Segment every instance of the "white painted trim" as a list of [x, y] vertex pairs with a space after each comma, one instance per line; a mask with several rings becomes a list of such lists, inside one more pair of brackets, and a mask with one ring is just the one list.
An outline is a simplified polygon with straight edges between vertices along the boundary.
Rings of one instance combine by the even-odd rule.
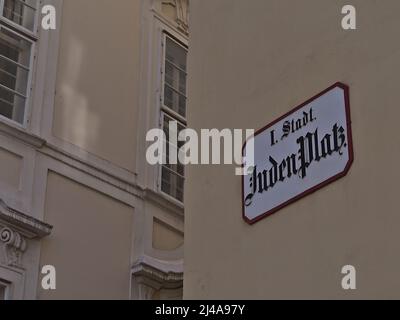
[[182, 260], [171, 262], [173, 261], [164, 261], [152, 258], [148, 256], [144, 255], [134, 264], [131, 271], [132, 275], [131, 288], [131, 299], [148, 300], [152, 299], [155, 292], [164, 289], [183, 289], [183, 262]]
[[180, 217], [183, 218], [184, 212], [184, 205], [180, 202], [173, 198], [162, 192], [153, 192], [155, 191], [151, 189], [148, 189], [144, 190], [144, 199], [149, 201], [155, 204], [167, 209], [172, 212], [176, 214]]
[[121, 174], [116, 175], [108, 170], [107, 169], [110, 164], [106, 161], [104, 161], [102, 166], [99, 165], [98, 161], [91, 162], [87, 161], [56, 146], [57, 145], [46, 144], [44, 148], [38, 150], [39, 152], [57, 160], [63, 162], [69, 166], [73, 167], [93, 176], [101, 180], [105, 181], [114, 186], [122, 190], [135, 195], [140, 196], [143, 190], [135, 183], [125, 178], [125, 176]]
[[0, 302], [3, 298], [3, 300], [10, 300], [10, 293], [9, 295], [10, 291], [10, 283], [3, 281], [5, 280], [0, 279], [0, 288], [2, 287], [4, 290], [4, 295], [2, 299], [0, 297]]
[[32, 110], [30, 117], [29, 129], [36, 135], [46, 138], [45, 134], [46, 130], [51, 130], [52, 124], [52, 113], [49, 114], [54, 103], [58, 61], [61, 29], [62, 25], [62, 14], [63, 0], [41, 0], [43, 6], [49, 4], [54, 6], [57, 14], [56, 19], [56, 30], [44, 30], [40, 27], [39, 36], [40, 40], [38, 43], [38, 47], [35, 67], [35, 75], [33, 83]]
[[35, 180], [34, 184], [36, 199], [41, 199], [41, 201], [35, 201], [35, 218], [44, 221], [46, 186], [47, 188], [47, 180], [48, 172], [51, 171], [65, 177], [67, 179], [72, 180], [99, 193], [103, 194], [129, 206], [135, 208], [139, 199], [138, 197], [128, 192], [122, 190], [112, 185], [105, 181], [103, 181], [92, 175], [70, 166], [59, 160], [49, 157], [46, 154], [40, 153], [37, 156], [37, 163], [35, 169]]
[[47, 125], [52, 125], [42, 120], [47, 118], [47, 113], [46, 104], [52, 104], [54, 100], [55, 85], [56, 81], [58, 61], [59, 46], [62, 21], [62, 14], [63, 0], [41, 0], [41, 6], [48, 5], [54, 5], [57, 14], [56, 19], [56, 30], [44, 30], [41, 28], [38, 29], [38, 35], [39, 39], [36, 54], [36, 59], [34, 73], [34, 77], [32, 85], [32, 104], [30, 109], [28, 129], [38, 136], [45, 137], [41, 129]]
[[[29, 61], [28, 72], [27, 86], [25, 94], [25, 100], [23, 121], [24, 122], [20, 123], [12, 119], [7, 119], [7, 122], [11, 121], [12, 122], [20, 125], [24, 128], [27, 128], [29, 120], [28, 118], [31, 102], [32, 82], [34, 70], [35, 58], [35, 53], [37, 44], [37, 40], [35, 41], [27, 37], [20, 29], [22, 28], [15, 28], [16, 30], [11, 29], [9, 26], [13, 24], [8, 20], [3, 18], [3, 24], [0, 24], [0, 29], [2, 28], [20, 37], [31, 44]], [[0, 117], [0, 121], [5, 121], [6, 119], [5, 117]]]
[[[19, 184], [17, 187], [8, 185], [0, 180], [0, 198], [4, 200], [7, 204], [17, 210], [30, 214], [31, 201], [32, 197], [32, 192], [33, 174], [35, 163], [35, 150], [29, 147], [17, 140], [12, 136], [4, 135], [0, 133], [0, 144], [1, 148], [21, 158], [21, 167], [19, 179]], [[0, 123], [0, 132], [2, 126]]]
[[[169, 33], [184, 44], [188, 44], [188, 38], [181, 32], [158, 13], [155, 7], [154, 1], [143, 1], [142, 12], [142, 17], [143, 21], [142, 25], [141, 56], [141, 70], [139, 114], [138, 135], [139, 141], [145, 141], [146, 133], [151, 129], [160, 127], [162, 95], [162, 80], [163, 56], [164, 58], [162, 42], [163, 43], [164, 32]], [[176, 206], [179, 201], [161, 192], [161, 186], [160, 181], [161, 177], [160, 170], [160, 166], [152, 166], [147, 163], [145, 157], [146, 149], [149, 144], [139, 144], [137, 150], [137, 167], [136, 171], [142, 173], [138, 178], [138, 184], [144, 189], [149, 189], [153, 191]]]
[[11, 20], [4, 18], [2, 15], [4, 7], [4, 0], [0, 0], [0, 19], [11, 26], [15, 29], [24, 34], [32, 38], [38, 39], [37, 38], [39, 22], [39, 18], [42, 0], [36, 0], [36, 13], [34, 17], [34, 20], [33, 31], [30, 30], [16, 23]]
[[[136, 172], [140, 173], [137, 183], [144, 192], [143, 198], [135, 209], [134, 242], [134, 251], [132, 255], [132, 265], [136, 266], [143, 257], [148, 257], [146, 261], [155, 268], [162, 268], [165, 272], [166, 265], [171, 264], [171, 269], [179, 261], [183, 263], [183, 246], [172, 251], [161, 251], [153, 248], [153, 223], [154, 219], [161, 221], [179, 232], [184, 233], [184, 207], [182, 203], [162, 193], [158, 188], [159, 166], [152, 166], [147, 163], [145, 156], [148, 143], [137, 144], [137, 151]], [[139, 141], [146, 141], [146, 133], [151, 129], [160, 127], [161, 82], [162, 78], [161, 68], [163, 59], [162, 46], [163, 31], [166, 30], [184, 43], [189, 40], [181, 34], [177, 34], [172, 25], [163, 24], [154, 8], [154, 1], [142, 0], [141, 13], [141, 39], [139, 95], [137, 131], [137, 137]], [[133, 275], [131, 286], [133, 297], [143, 294], [147, 296], [152, 295], [152, 290], [145, 284], [152, 281], [145, 272], [138, 277]], [[163, 261], [163, 266], [152, 261]], [[154, 206], [163, 209], [155, 210]]]
[[34, 134], [30, 133], [30, 132], [23, 128], [17, 123], [8, 119], [4, 119], [4, 121], [0, 123], [0, 133], [3, 133], [8, 136], [13, 137], [24, 143], [29, 145], [33, 147], [38, 147], [38, 148], [42, 147], [45, 143], [45, 140]]
[[44, 237], [50, 234], [52, 229], [52, 226], [23, 213], [10, 207], [0, 198], [0, 223], [8, 226], [20, 233], [24, 236], [29, 239], [40, 238]]
[[0, 280], [1, 280], [9, 284], [7, 290], [7, 300], [20, 300], [24, 299], [25, 276], [25, 272], [0, 264]]
[[138, 266], [140, 264], [144, 264], [150, 266], [166, 274], [172, 273], [179, 274], [183, 274], [184, 268], [184, 263], [183, 259], [181, 259], [173, 261], [167, 261], [159, 259], [154, 258], [147, 255], [143, 255], [137, 262]]

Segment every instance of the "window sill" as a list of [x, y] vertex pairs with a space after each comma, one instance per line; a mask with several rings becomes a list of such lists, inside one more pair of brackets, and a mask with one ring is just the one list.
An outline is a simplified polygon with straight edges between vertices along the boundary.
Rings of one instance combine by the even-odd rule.
[[184, 204], [160, 191], [161, 192], [156, 192], [150, 189], [146, 189], [144, 192], [144, 198], [157, 204], [171, 211], [180, 216], [184, 216]]
[[43, 147], [45, 145], [46, 141], [38, 136], [28, 132], [23, 126], [13, 122], [13, 121], [1, 117], [0, 120], [0, 133], [7, 134], [5, 135], [10, 136], [18, 139], [25, 143], [34, 147], [39, 148]]

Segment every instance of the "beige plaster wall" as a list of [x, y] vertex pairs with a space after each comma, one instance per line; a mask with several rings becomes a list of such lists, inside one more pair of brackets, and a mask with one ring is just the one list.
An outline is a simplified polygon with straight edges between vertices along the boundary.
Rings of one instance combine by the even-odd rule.
[[183, 233], [177, 230], [158, 219], [153, 219], [153, 231], [152, 240], [153, 248], [157, 250], [171, 251], [179, 248], [183, 245], [184, 241]]
[[[341, 8], [349, 1], [309, 0], [302, 1], [282, 0], [225, 0], [213, 1], [191, 0], [191, 29], [189, 75], [189, 126], [196, 128], [258, 128], [262, 127], [337, 81], [341, 81], [349, 85], [355, 157], [355, 161], [348, 176], [301, 200], [253, 226], [248, 225], [241, 219], [241, 178], [234, 175], [234, 166], [192, 166], [187, 169], [185, 247], [185, 298], [400, 298], [399, 215], [399, 171], [400, 141], [398, 128], [400, 92], [398, 88], [400, 67], [400, 42], [398, 41], [400, 2], [395, 0], [381, 2], [370, 0], [354, 0], [350, 2], [357, 8], [357, 31], [344, 31], [341, 27]], [[341, 267], [349, 263], [357, 268], [357, 291], [348, 292], [341, 289]]]
[[126, 169], [133, 171], [135, 167], [136, 129], [136, 124], [138, 105], [138, 86], [139, 72], [140, 8], [141, 0], [117, 0], [112, 3], [108, 0], [69, 0], [63, 2], [61, 39], [58, 65], [53, 133], [59, 138]]
[[23, 161], [22, 157], [0, 147], [0, 182], [8, 186], [18, 189], [20, 188], [21, 172]]
[[45, 221], [55, 226], [50, 236], [42, 240], [40, 265], [53, 265], [57, 272], [57, 289], [53, 291], [43, 291], [39, 282], [38, 294], [40, 299], [129, 299], [130, 267], [130, 262], [132, 242], [132, 223], [133, 209], [117, 201], [55, 173], [49, 172], [48, 179], [45, 209]]

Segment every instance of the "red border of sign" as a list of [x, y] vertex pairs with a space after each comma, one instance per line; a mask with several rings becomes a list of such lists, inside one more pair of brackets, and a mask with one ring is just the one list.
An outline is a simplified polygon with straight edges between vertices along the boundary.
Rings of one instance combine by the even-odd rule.
[[[344, 170], [321, 183], [309, 189], [280, 205], [270, 210], [254, 219], [250, 219], [245, 216], [244, 191], [244, 176], [242, 176], [242, 214], [243, 218], [248, 224], [252, 225], [261, 220], [275, 213], [285, 207], [316, 191], [337, 180], [347, 175], [354, 160], [354, 156], [352, 135], [351, 122], [350, 103], [349, 86], [341, 82], [337, 82], [331, 86], [293, 109], [264, 127], [256, 131], [253, 137], [255, 137], [275, 124], [303, 107], [328, 92], [337, 87], [342, 88], [344, 91], [346, 115], [349, 155], [349, 159]], [[247, 140], [243, 146], [243, 150], [246, 148]]]

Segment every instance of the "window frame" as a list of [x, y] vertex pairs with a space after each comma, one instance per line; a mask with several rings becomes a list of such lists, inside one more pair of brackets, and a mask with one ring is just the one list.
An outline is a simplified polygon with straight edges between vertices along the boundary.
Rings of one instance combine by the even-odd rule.
[[39, 11], [42, 1], [40, 0], [36, 0], [37, 5], [35, 15], [34, 30], [32, 31], [8, 19], [3, 16], [4, 2], [6, 0], [0, 0], [0, 27], [20, 37], [24, 40], [29, 42], [31, 45], [30, 55], [29, 59], [27, 87], [25, 97], [24, 114], [22, 123], [19, 122], [11, 118], [9, 118], [0, 114], [0, 121], [26, 129], [30, 121], [29, 117], [32, 100], [33, 80], [34, 76], [35, 68], [34, 64], [36, 55], [36, 50], [39, 38], [38, 37], [38, 31]]
[[[166, 116], [175, 120], [186, 129], [187, 127], [187, 119], [169, 107], [164, 104], [165, 96], [166, 55], [167, 39], [169, 39], [177, 44], [181, 47], [186, 51], [186, 61], [188, 56], [188, 46], [179, 40], [175, 36], [165, 29], [161, 30], [161, 68], [160, 95], [159, 124], [161, 129], [164, 130], [164, 117]], [[166, 166], [162, 164], [163, 165], [159, 165], [157, 187], [158, 191], [163, 195], [172, 201], [180, 204], [184, 204], [184, 193], [183, 196], [183, 200], [182, 201], [162, 190], [162, 182], [163, 168]], [[172, 174], [183, 178], [184, 186], [186, 181], [185, 174], [182, 176], [179, 173], [174, 171], [167, 168]], [[185, 113], [187, 117], [187, 105], [188, 99], [186, 93], [185, 97], [186, 101], [185, 109], [186, 107]], [[169, 144], [167, 141], [166, 147], [169, 148]], [[187, 88], [187, 78], [186, 79], [186, 90]], [[187, 76], [187, 70], [185, 75]]]
[[[7, 282], [1, 279], [0, 280], [0, 287], [4, 288], [4, 297], [3, 301], [9, 300], [10, 298], [10, 283]], [[2, 301], [1, 297], [0, 300], [1, 301]]]
[[[174, 196], [162, 190], [162, 183], [163, 171], [164, 167], [168, 172], [169, 170], [170, 174], [178, 177], [183, 179], [183, 181], [184, 185], [186, 180], [185, 175], [185, 166], [183, 166], [184, 168], [184, 172], [182, 176], [178, 171], [175, 171], [164, 164], [162, 164], [161, 166], [160, 164], [159, 175], [159, 189], [162, 193], [175, 201], [177, 201], [182, 204], [184, 203], [184, 196], [183, 194], [183, 199], [182, 201], [177, 198]], [[173, 120], [177, 120], [178, 126], [182, 125], [184, 129], [183, 130], [187, 128], [186, 125], [185, 125], [165, 112], [161, 111], [161, 129], [164, 130], [164, 118], [167, 117]], [[168, 149], [170, 143], [171, 142], [167, 141], [166, 146]], [[177, 146], [173, 146], [176, 147], [179, 151], [179, 145]], [[184, 187], [182, 191], [184, 192]]]
[[[186, 128], [187, 124], [187, 119], [181, 115], [177, 112], [166, 106], [164, 102], [165, 98], [165, 85], [166, 63], [166, 50], [167, 38], [171, 40], [177, 44], [186, 51], [186, 55], [188, 52], [188, 47], [167, 31], [163, 29], [162, 36], [162, 59], [161, 82], [161, 111], [163, 111], [170, 115], [171, 117], [175, 118], [181, 122]], [[186, 103], [187, 108], [187, 94], [185, 95]], [[186, 75], [187, 77], [187, 70]], [[187, 85], [187, 80], [186, 83]]]
[[[30, 30], [18, 24], [13, 21], [6, 18], [3, 15], [4, 4], [5, 0], [0, 0], [0, 21], [8, 25], [22, 33], [26, 33], [24, 34], [29, 37], [33, 40], [38, 40], [39, 14], [39, 10], [41, 6], [42, 0], [36, 0], [36, 6], [35, 11], [36, 9], [34, 20], [33, 31]], [[30, 7], [32, 6], [28, 5], [26, 6]], [[18, 1], [20, 0], [15, 0]]]

